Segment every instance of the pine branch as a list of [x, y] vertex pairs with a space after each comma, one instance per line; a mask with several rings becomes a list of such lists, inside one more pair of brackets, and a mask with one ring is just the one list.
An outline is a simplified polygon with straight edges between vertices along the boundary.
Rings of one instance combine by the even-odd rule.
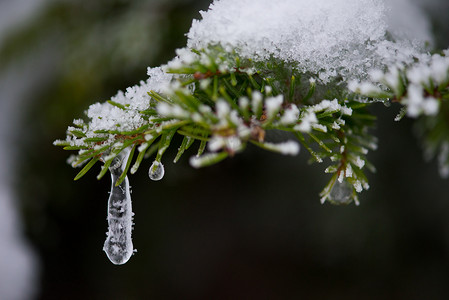
[[[403, 106], [396, 120], [404, 117], [419, 118], [420, 135], [429, 157], [438, 155], [441, 175], [449, 177], [449, 50], [432, 56], [419, 50], [416, 46], [403, 40], [395, 41], [384, 26], [382, 7], [371, 1], [341, 3], [346, 15], [340, 14], [341, 8], [331, 1], [325, 1], [320, 4], [330, 9], [311, 8], [311, 12], [304, 14], [300, 1], [279, 1], [267, 19], [266, 8], [271, 2], [262, 0], [251, 6], [244, 1], [227, 5], [231, 0], [215, 1], [201, 21], [193, 22], [187, 47], [177, 50], [177, 56], [165, 66], [149, 69], [149, 80], [116, 95], [106, 102], [91, 105], [87, 112], [87, 121], [77, 120], [68, 128], [66, 140], [57, 140], [54, 144], [79, 153], [71, 161], [73, 167], [85, 165], [74, 179], [79, 180], [98, 160], [104, 163], [98, 178], [102, 178], [109, 169], [113, 183], [109, 202], [121, 207], [131, 207], [127, 172], [136, 173], [143, 160], [155, 154], [155, 158], [149, 170], [151, 180], [160, 180], [164, 175], [164, 156], [176, 134], [184, 137], [173, 162], [178, 162], [194, 143], [197, 147], [197, 155], [188, 159], [193, 168], [209, 166], [234, 156], [243, 151], [249, 143], [266, 150], [286, 155], [297, 155], [301, 145], [310, 152], [312, 162], [327, 163], [325, 173], [331, 174], [329, 181], [320, 194], [321, 201], [339, 205], [351, 203], [359, 204], [358, 193], [370, 188], [365, 170], [375, 172], [375, 168], [367, 159], [368, 151], [377, 149], [377, 141], [370, 131], [377, 119], [369, 110], [371, 106], [382, 102], [386, 107], [395, 101]], [[130, 255], [130, 246], [108, 239], [104, 249], [114, 263], [126, 261]], [[273, 130], [287, 132], [296, 139], [273, 144], [266, 133]], [[287, 18], [293, 12], [302, 16], [300, 24]], [[129, 227], [132, 214], [128, 213], [121, 223]], [[130, 229], [124, 237], [130, 241]]]
[[[339, 166], [326, 171], [334, 170], [340, 184], [345, 180], [352, 185], [350, 200], [341, 201], [327, 192], [322, 192], [322, 201], [327, 199], [334, 203], [357, 201], [356, 193], [369, 186], [362, 169], [366, 161], [367, 148], [375, 148], [375, 144], [367, 133], [374, 120], [365, 108], [370, 103], [360, 103], [343, 88], [327, 90], [327, 86], [317, 82], [316, 76], [301, 72], [293, 66], [272, 60], [268, 63], [254, 63], [235, 54], [229, 54], [221, 48], [215, 47], [208, 49], [182, 52], [184, 56], [179, 57], [167, 66], [167, 73], [174, 74], [164, 92], [148, 91], [148, 106], [143, 110], [137, 110], [128, 103], [111, 100], [102, 105], [100, 113], [87, 124], [77, 119], [75, 127], [69, 127], [67, 140], [57, 143], [68, 149], [80, 149], [72, 166], [76, 166], [91, 158], [88, 168], [79, 173], [77, 179], [83, 176], [95, 161], [100, 160], [108, 164], [122, 151], [130, 146], [140, 152], [130, 172], [136, 172], [147, 151], [153, 143], [157, 144], [157, 156], [150, 170], [150, 179], [159, 180], [163, 171], [162, 157], [176, 133], [185, 136], [174, 162], [178, 161], [186, 149], [196, 140], [200, 142], [197, 158], [189, 160], [192, 166], [199, 167], [213, 164], [244, 150], [248, 142], [267, 150], [295, 156], [300, 150], [296, 141], [273, 144], [265, 140], [265, 131], [276, 130], [294, 133], [317, 161], [321, 162], [326, 158]], [[123, 124], [130, 118], [140, 118], [135, 129]], [[325, 100], [317, 98], [316, 91], [323, 95], [336, 95], [341, 99]], [[128, 165], [117, 183], [121, 184], [128, 169]], [[104, 167], [97, 178], [102, 178], [105, 173]], [[113, 118], [104, 120], [109, 112]], [[91, 129], [92, 124], [101, 129]], [[287, 77], [288, 84], [282, 84]], [[131, 164], [132, 154], [127, 164]], [[326, 189], [332, 190], [333, 184]], [[207, 148], [208, 154], [202, 154]]]
[[370, 80], [361, 83], [351, 82], [348, 88], [364, 97], [389, 102], [397, 102], [403, 105], [395, 120], [399, 121], [406, 116], [417, 119], [416, 130], [423, 143], [426, 157], [430, 159], [437, 155], [441, 177], [449, 177], [449, 56], [449, 49], [440, 54], [421, 56], [414, 64], [393, 67], [384, 72], [377, 70], [371, 72]]

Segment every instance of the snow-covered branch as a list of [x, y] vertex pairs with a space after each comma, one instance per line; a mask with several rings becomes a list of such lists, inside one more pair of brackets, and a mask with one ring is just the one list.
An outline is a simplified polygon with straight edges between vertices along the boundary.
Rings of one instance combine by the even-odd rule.
[[[111, 225], [105, 250], [114, 263], [125, 263], [131, 253], [129, 248], [131, 216], [126, 210], [131, 208], [127, 172], [135, 173], [145, 157], [155, 156], [148, 175], [153, 180], [159, 180], [164, 176], [163, 158], [176, 133], [184, 137], [174, 161], [178, 161], [186, 150], [196, 144], [198, 154], [190, 159], [190, 164], [196, 168], [217, 163], [244, 150], [248, 143], [285, 155], [298, 155], [301, 146], [308, 150], [315, 162], [329, 164], [325, 172], [333, 174], [321, 194], [321, 200], [336, 204], [359, 203], [357, 194], [370, 187], [364, 169], [376, 170], [366, 157], [369, 151], [377, 149], [376, 139], [369, 130], [376, 122], [368, 107], [377, 103], [399, 102], [404, 108], [403, 116], [418, 117], [438, 116], [435, 122], [425, 121], [422, 134], [430, 153], [438, 147], [443, 174], [449, 173], [449, 124], [447, 117], [449, 94], [449, 67], [448, 52], [431, 55], [424, 51], [421, 43], [400, 38], [389, 26], [384, 2], [379, 0], [315, 0], [312, 5], [308, 0], [216, 0], [207, 12], [201, 12], [202, 20], [194, 20], [188, 35], [187, 47], [177, 50], [177, 56], [165, 65], [148, 70], [149, 79], [116, 95], [106, 102], [93, 104], [87, 111], [87, 121], [77, 120], [68, 129], [66, 139], [54, 142], [68, 150], [77, 150], [78, 154], [70, 159], [72, 166], [84, 166], [75, 179], [80, 179], [98, 160], [104, 163], [99, 179], [111, 170], [113, 183], [111, 196], [116, 206], [124, 209]], [[275, 144], [266, 138], [266, 132], [271, 130], [290, 132], [296, 139]]]

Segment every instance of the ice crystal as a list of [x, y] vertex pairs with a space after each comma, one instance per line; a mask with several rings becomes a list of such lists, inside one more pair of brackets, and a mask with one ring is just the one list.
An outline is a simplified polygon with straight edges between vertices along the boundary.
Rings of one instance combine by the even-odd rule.
[[126, 149], [115, 158], [109, 168], [111, 175], [112, 185], [108, 203], [107, 218], [109, 227], [106, 240], [103, 249], [112, 263], [119, 265], [126, 263], [133, 253], [133, 246], [131, 237], [132, 227], [132, 217], [133, 217], [129, 182], [127, 177], [116, 187], [116, 182], [124, 170], [124, 163], [127, 160], [130, 150]]

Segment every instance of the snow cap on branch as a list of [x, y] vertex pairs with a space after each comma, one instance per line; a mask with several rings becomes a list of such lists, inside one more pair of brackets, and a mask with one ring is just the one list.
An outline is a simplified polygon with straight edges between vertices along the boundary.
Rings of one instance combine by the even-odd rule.
[[410, 44], [394, 43], [386, 40], [388, 25], [385, 6], [383, 0], [277, 0], [215, 0], [207, 12], [201, 12], [202, 20], [194, 20], [188, 35], [188, 47], [197, 49], [206, 48], [212, 44], [220, 44], [227, 51], [236, 50], [241, 56], [257, 60], [265, 60], [271, 57], [289, 62], [295, 62], [301, 70], [319, 74], [322, 81], [326, 82], [336, 75], [362, 77], [366, 77], [366, 70], [374, 66], [381, 67], [399, 59], [410, 62], [415, 52]]

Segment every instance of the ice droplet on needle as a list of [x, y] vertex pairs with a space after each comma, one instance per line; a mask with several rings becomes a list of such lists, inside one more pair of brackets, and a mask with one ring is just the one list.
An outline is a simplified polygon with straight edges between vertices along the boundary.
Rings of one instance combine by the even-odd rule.
[[162, 163], [155, 160], [149, 169], [149, 176], [151, 180], [157, 181], [162, 179], [165, 173], [164, 167]]
[[336, 180], [329, 195], [328, 200], [333, 203], [336, 204], [348, 204], [352, 202], [353, 200], [353, 187], [346, 179], [341, 182], [337, 180]]

